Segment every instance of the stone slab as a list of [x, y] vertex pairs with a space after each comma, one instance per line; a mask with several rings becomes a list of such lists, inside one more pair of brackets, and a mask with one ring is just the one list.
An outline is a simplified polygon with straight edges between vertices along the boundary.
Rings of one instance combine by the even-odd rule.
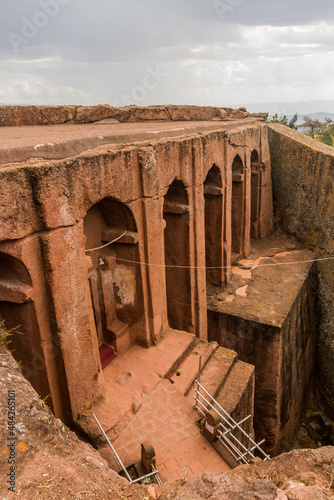
[[208, 311], [219, 312], [269, 325], [281, 327], [293, 304], [296, 296], [303, 284], [312, 266], [313, 253], [306, 249], [293, 238], [278, 232], [263, 240], [252, 240], [252, 248], [250, 256], [246, 259], [237, 261], [232, 270], [232, 279], [227, 285], [217, 289], [212, 287], [208, 291]]
[[190, 354], [184, 361], [170, 379], [178, 391], [185, 395], [187, 395], [195, 379], [198, 375], [199, 363], [200, 356], [202, 356], [202, 370], [205, 365], [213, 354], [218, 345], [215, 343], [200, 342], [193, 350]]
[[[175, 479], [189, 479], [198, 474], [206, 472], [220, 473], [231, 469], [228, 465], [201, 433], [196, 423], [198, 416], [186, 399], [169, 381], [165, 380], [159, 384], [145, 400], [142, 407], [129, 424], [112, 444], [126, 467], [140, 460], [141, 442], [149, 441], [156, 450], [156, 466], [163, 482]], [[114, 457], [109, 447], [103, 445], [99, 450], [101, 454], [108, 462], [111, 467], [118, 471], [121, 467]]]
[[248, 118], [241, 120], [234, 120], [230, 122], [193, 121], [163, 122], [155, 122], [104, 124], [99, 123], [87, 124], [65, 124], [40, 126], [36, 125], [21, 126], [18, 133], [17, 127], [0, 127], [0, 164], [22, 162], [32, 158], [55, 159], [60, 159], [75, 155], [93, 148], [108, 144], [129, 144], [141, 141], [146, 141], [177, 137], [217, 130], [230, 130], [242, 125], [254, 124], [259, 121], [255, 118]]
[[[204, 368], [201, 374], [200, 382], [211, 395], [213, 398], [217, 394], [220, 388], [223, 384], [228, 374], [237, 360], [238, 356], [236, 352], [220, 347], [213, 353], [213, 354]], [[193, 402], [193, 395], [190, 390], [188, 398], [189, 401]], [[196, 386], [193, 384], [191, 388], [192, 389]]]
[[[147, 349], [135, 344], [123, 354], [117, 357], [103, 372], [106, 390], [105, 396], [102, 402], [92, 410], [96, 415], [104, 429], [112, 437], [118, 434], [134, 416], [134, 412], [142, 405], [145, 399], [159, 382], [165, 377], [172, 367], [178, 365], [191, 349], [195, 341], [195, 337], [191, 334], [171, 330], [167, 336], [158, 344]], [[82, 420], [81, 424], [87, 433], [93, 434], [96, 426], [91, 416], [86, 422]]]

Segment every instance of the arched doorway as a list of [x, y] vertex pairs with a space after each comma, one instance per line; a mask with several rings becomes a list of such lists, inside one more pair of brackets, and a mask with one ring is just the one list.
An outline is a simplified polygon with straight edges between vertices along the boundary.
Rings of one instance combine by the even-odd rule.
[[139, 260], [137, 226], [131, 210], [124, 204], [109, 196], [93, 206], [87, 213], [84, 219], [84, 232], [86, 239], [86, 247], [87, 255], [90, 259], [89, 280], [96, 328], [101, 354], [107, 346], [111, 346], [119, 353], [126, 351], [135, 340], [135, 335], [132, 331], [143, 313], [141, 281], [138, 264]]
[[236, 155], [232, 165], [232, 205], [231, 228], [231, 232], [232, 240], [231, 245], [232, 255], [231, 259], [232, 263], [238, 256], [242, 256], [243, 252], [244, 228], [245, 221], [244, 218], [244, 209], [245, 205], [244, 188], [245, 181], [244, 176], [244, 165], [239, 155]]
[[[225, 274], [223, 269], [224, 265], [224, 241], [225, 235], [224, 218], [224, 201], [222, 179], [220, 171], [216, 165], [213, 165], [208, 174], [204, 183], [205, 211], [205, 242], [206, 262], [207, 270], [206, 275], [208, 283], [218, 285], [225, 281]], [[209, 269], [215, 267], [218, 269]]]
[[175, 180], [170, 186], [164, 200], [163, 216], [166, 222], [165, 233], [164, 237], [165, 246], [166, 283], [167, 305], [168, 319], [170, 327], [177, 330], [192, 331], [193, 325], [192, 326], [190, 275], [189, 215], [188, 196], [185, 187], [181, 181]]
[[[41, 343], [41, 339], [32, 292], [32, 282], [29, 274], [26, 268], [22, 262], [16, 258], [8, 254], [0, 252], [0, 321], [7, 330], [14, 329], [13, 333], [9, 338], [9, 347], [14, 357], [20, 364], [23, 374], [42, 398], [45, 398], [51, 394], [47, 375], [45, 359]], [[47, 401], [51, 408], [53, 403], [49, 397]]]
[[261, 174], [259, 156], [257, 151], [253, 150], [251, 154], [251, 238], [259, 238], [259, 226], [260, 212], [261, 190]]

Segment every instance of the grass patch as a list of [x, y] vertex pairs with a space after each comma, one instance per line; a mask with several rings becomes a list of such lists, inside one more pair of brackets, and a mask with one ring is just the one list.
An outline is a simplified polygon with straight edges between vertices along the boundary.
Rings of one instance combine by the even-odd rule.
[[15, 334], [22, 334], [22, 333], [18, 331], [19, 326], [11, 329], [6, 329], [4, 320], [0, 322], [0, 350], [3, 350], [10, 342], [10, 337]]

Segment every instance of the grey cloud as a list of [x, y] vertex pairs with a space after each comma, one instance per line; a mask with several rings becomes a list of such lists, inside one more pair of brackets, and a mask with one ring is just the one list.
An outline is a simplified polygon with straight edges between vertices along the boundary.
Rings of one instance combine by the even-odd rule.
[[[88, 0], [0, 0], [0, 61], [1, 67], [0, 102], [63, 103], [67, 102], [88, 104], [118, 100], [124, 95], [132, 102], [136, 102], [134, 88], [142, 86], [148, 66], [155, 68], [158, 63], [170, 74], [158, 87], [145, 94], [139, 104], [178, 102], [201, 104], [225, 104], [229, 102], [258, 101], [260, 96], [268, 100], [275, 101], [302, 89], [306, 98], [319, 90], [329, 94], [333, 88], [334, 74], [330, 63], [334, 46], [333, 34], [334, 14], [331, 0], [194, 0]], [[48, 12], [42, 6], [46, 2], [58, 2], [58, 11], [47, 18], [45, 25], [40, 27], [13, 51], [13, 40], [7, 36], [11, 33], [23, 37], [24, 23], [44, 20], [38, 13]], [[226, 10], [224, 16], [218, 15], [217, 6]], [[315, 68], [310, 71], [311, 60]]]
[[[269, 1], [264, 0], [98, 0], [70, 0], [65, 5], [61, 5], [58, 14], [50, 18], [48, 24], [37, 33], [27, 44], [20, 47], [19, 57], [44, 57], [51, 52], [62, 54], [65, 58], [76, 61], [117, 60], [124, 58], [129, 60], [144, 59], [153, 55], [159, 50], [180, 45], [233, 41], [239, 33], [238, 25], [253, 26], [269, 25], [274, 26], [282, 26], [301, 25], [334, 19], [334, 10], [330, 0], [294, 0]], [[1, 48], [7, 55], [13, 50], [7, 36], [10, 32], [21, 35], [25, 25], [24, 19], [32, 22], [37, 12], [42, 11], [41, 4], [54, 0], [8, 0], [0, 6]], [[222, 22], [217, 11], [225, 5], [229, 6]]]

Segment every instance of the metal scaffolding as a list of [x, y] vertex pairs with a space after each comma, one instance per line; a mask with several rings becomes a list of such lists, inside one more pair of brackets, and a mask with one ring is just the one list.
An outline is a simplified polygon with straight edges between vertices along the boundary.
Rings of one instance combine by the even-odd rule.
[[[249, 415], [239, 422], [236, 422], [212, 396], [200, 383], [201, 363], [201, 358], [199, 364], [199, 368], [198, 379], [195, 381], [196, 385], [194, 398], [195, 402], [194, 408], [202, 417], [206, 418], [208, 412], [212, 409], [219, 419], [216, 431], [216, 436], [226, 449], [231, 453], [235, 460], [239, 463], [247, 464], [251, 460], [255, 458], [254, 451], [257, 450], [257, 454], [264, 460], [270, 460], [270, 457], [261, 447], [265, 440], [257, 443], [253, 440], [252, 434], [248, 433], [243, 429], [242, 425], [252, 417]], [[239, 431], [242, 436], [246, 438], [247, 446], [241, 442], [239, 438], [235, 434]]]

